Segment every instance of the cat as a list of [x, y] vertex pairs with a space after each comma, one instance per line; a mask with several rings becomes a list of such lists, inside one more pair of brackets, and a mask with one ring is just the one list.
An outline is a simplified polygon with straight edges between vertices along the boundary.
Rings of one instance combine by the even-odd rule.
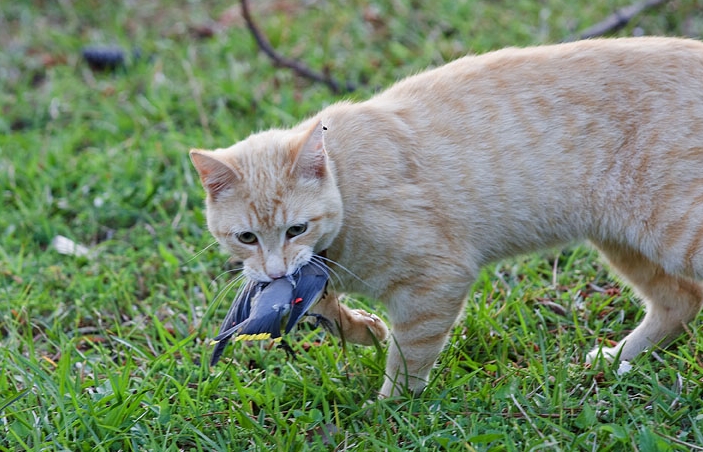
[[334, 290], [366, 295], [385, 304], [392, 331], [375, 315], [347, 308], [332, 292], [312, 309], [330, 320], [335, 333], [352, 342], [368, 344], [390, 338], [381, 397], [423, 391], [432, 368], [466, 302], [472, 284], [482, 266], [506, 257], [587, 239], [642, 298], [647, 311], [641, 324], [614, 347], [597, 347], [585, 357], [630, 360], [644, 350], [671, 342], [698, 313], [703, 297], [703, 185], [703, 43], [688, 39], [651, 37], [592, 40], [527, 48], [508, 48], [477, 56], [469, 56], [405, 79], [362, 103], [338, 102], [291, 129], [262, 131], [228, 148], [213, 151], [191, 150], [191, 159], [207, 192], [206, 207], [209, 230], [232, 257], [243, 262], [246, 277], [265, 282], [288, 275], [324, 250], [335, 275]]

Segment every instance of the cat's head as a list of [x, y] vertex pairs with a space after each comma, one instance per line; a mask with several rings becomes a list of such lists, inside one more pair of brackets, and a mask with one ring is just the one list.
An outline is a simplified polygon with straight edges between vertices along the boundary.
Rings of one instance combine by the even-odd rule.
[[342, 223], [342, 200], [335, 181], [333, 169], [323, 145], [323, 126], [319, 122], [311, 128], [302, 132], [274, 130], [257, 134], [229, 148], [212, 151], [191, 150], [191, 159], [207, 192], [206, 206], [208, 227], [216, 239], [232, 256], [234, 261], [243, 261], [245, 275], [254, 280], [265, 282], [291, 274], [309, 261], [313, 253], [326, 249], [338, 233]]

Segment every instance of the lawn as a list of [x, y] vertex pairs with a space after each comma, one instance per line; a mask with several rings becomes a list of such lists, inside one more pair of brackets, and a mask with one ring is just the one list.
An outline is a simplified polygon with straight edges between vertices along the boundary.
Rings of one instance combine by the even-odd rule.
[[[276, 347], [238, 345], [228, 348], [223, 362], [210, 369], [211, 342], [233, 296], [231, 266], [208, 234], [204, 220], [203, 191], [188, 158], [188, 149], [225, 147], [259, 129], [290, 125], [341, 98], [364, 99], [401, 77], [461, 56], [504, 47], [560, 42], [598, 22], [629, 1], [457, 1], [418, 2], [410, 0], [341, 2], [268, 0], [253, 4], [253, 14], [276, 49], [338, 79], [359, 85], [355, 92], [334, 94], [328, 88], [276, 67], [257, 48], [235, 2], [218, 0], [163, 1], [31, 0], [0, 3], [0, 450], [505, 450], [664, 451], [703, 450], [703, 332], [698, 321], [668, 349], [641, 357], [628, 369], [605, 365], [583, 366], [585, 354], [599, 339], [620, 340], [643, 315], [633, 294], [619, 285], [588, 247], [576, 246], [502, 262], [485, 270], [474, 287], [464, 321], [457, 326], [422, 397], [374, 400], [383, 376], [384, 351], [344, 344], [322, 331], [303, 326], [288, 338], [294, 355]], [[675, 0], [642, 13], [616, 34], [703, 35], [703, 0]], [[104, 70], [89, 66], [81, 51], [86, 45], [118, 45], [124, 52], [123, 64]], [[371, 300], [358, 300], [359, 305], [384, 315], [382, 307]]]

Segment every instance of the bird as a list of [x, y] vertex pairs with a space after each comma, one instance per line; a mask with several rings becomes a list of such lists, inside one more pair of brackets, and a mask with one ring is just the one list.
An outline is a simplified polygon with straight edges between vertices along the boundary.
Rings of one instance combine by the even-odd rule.
[[[282, 339], [281, 330], [285, 334], [289, 333], [311, 307], [324, 293], [329, 276], [328, 268], [318, 262], [309, 262], [301, 267], [294, 274], [267, 282], [248, 281], [233, 302], [226, 316], [218, 335], [211, 341], [215, 346], [210, 364], [214, 366], [220, 359], [230, 338], [236, 335], [235, 340], [261, 340], [270, 339], [276, 342]], [[282, 324], [287, 317], [285, 328]]]

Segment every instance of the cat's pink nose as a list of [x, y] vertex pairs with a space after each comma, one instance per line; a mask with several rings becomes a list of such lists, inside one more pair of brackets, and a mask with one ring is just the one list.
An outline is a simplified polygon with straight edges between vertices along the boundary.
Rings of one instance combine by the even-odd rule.
[[267, 276], [273, 280], [281, 278], [285, 276], [286, 276], [285, 270], [280, 272], [273, 272], [267, 273]]

